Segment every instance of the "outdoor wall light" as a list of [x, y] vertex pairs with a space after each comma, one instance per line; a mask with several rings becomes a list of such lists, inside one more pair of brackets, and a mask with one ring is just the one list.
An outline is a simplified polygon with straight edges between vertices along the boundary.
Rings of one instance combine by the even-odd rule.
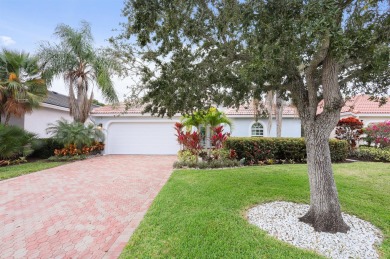
[[103, 126], [102, 123], [100, 123], [97, 125], [97, 129], [102, 130]]

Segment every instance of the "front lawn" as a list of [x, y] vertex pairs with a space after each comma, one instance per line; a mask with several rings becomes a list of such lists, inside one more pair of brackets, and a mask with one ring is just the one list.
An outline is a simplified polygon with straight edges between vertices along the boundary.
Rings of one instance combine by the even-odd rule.
[[0, 181], [3, 180], [34, 172], [54, 167], [65, 164], [64, 162], [51, 162], [41, 161], [37, 161], [35, 162], [31, 162], [18, 165], [14, 165], [10, 166], [0, 167]]
[[[271, 201], [280, 200], [304, 203], [309, 203], [309, 188], [305, 165], [279, 165], [259, 167], [249, 167], [234, 169], [210, 170], [179, 170], [175, 171], [154, 202], [145, 217], [122, 253], [121, 258], [153, 258], [157, 257], [174, 258], [321, 258], [314, 253], [298, 249], [267, 236], [265, 232], [249, 224], [245, 219], [245, 213], [246, 209], [257, 204]], [[381, 229], [385, 236], [385, 240], [380, 249], [384, 258], [390, 258], [390, 164], [378, 163], [359, 163], [334, 164], [336, 180], [343, 211], [352, 214], [369, 221]]]

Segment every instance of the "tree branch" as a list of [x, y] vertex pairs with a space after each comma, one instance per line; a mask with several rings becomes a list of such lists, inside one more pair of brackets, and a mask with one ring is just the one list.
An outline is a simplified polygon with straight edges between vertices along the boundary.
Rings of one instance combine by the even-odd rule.
[[318, 102], [317, 98], [318, 86], [315, 81], [316, 77], [315, 75], [318, 66], [323, 62], [327, 55], [330, 43], [330, 36], [329, 32], [327, 32], [320, 45], [317, 51], [314, 55], [309, 65], [305, 70], [306, 81], [307, 85], [308, 97], [308, 110], [311, 117], [316, 116], [317, 110]]

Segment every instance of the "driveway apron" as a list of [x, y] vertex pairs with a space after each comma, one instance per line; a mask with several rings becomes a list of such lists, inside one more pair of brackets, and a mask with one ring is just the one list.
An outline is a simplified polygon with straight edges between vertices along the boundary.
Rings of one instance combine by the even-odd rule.
[[0, 182], [0, 258], [117, 258], [154, 199], [171, 174], [175, 156], [109, 155], [72, 163], [8, 180]]

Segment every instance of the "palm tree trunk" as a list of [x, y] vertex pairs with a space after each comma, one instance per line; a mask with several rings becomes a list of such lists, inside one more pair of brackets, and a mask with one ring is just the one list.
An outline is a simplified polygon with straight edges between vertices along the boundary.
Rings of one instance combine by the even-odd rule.
[[7, 112], [9, 113], [6, 113], [5, 121], [4, 125], [7, 126], [8, 126], [10, 118], [11, 118], [11, 113]]

